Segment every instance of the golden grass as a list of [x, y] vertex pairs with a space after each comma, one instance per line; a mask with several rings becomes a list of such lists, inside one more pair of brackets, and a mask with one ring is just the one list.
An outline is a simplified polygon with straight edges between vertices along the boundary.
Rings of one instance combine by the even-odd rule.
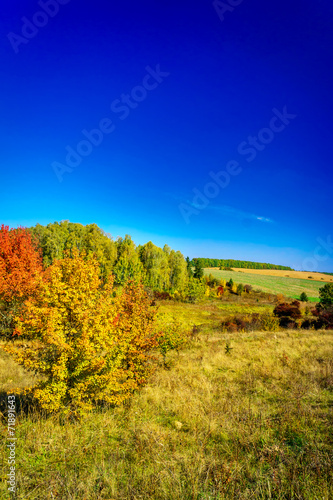
[[[64, 422], [55, 417], [46, 417], [35, 411], [19, 415], [17, 425], [17, 466], [19, 485], [17, 499], [124, 500], [142, 500], [285, 499], [328, 500], [333, 498], [332, 417], [333, 395], [333, 331], [312, 331], [254, 332], [250, 334], [224, 334], [215, 331], [211, 337], [199, 336], [181, 352], [170, 354], [171, 369], [165, 370], [160, 366], [146, 387], [127, 404], [115, 409], [105, 408], [92, 413], [79, 423]], [[2, 391], [17, 372], [16, 382], [23, 387], [25, 375], [1, 353], [1, 371], [9, 367], [8, 375], [1, 372]], [[197, 307], [191, 305], [183, 307], [187, 315], [192, 312], [197, 321], [203, 318]], [[7, 449], [4, 445], [1, 449], [3, 461], [2, 478], [7, 473], [6, 466]], [[6, 498], [4, 480], [0, 487], [0, 498]], [[232, 347], [230, 356], [225, 354], [226, 342]], [[172, 305], [168, 304], [166, 313], [171, 314]], [[173, 312], [180, 312], [178, 305]]]
[[322, 273], [309, 272], [305, 271], [288, 271], [284, 270], [264, 269], [251, 269], [237, 268], [233, 268], [234, 272], [235, 271], [252, 274], [256, 274], [270, 276], [276, 276], [293, 278], [302, 279], [307, 279], [319, 281], [329, 282], [333, 282], [333, 276]]

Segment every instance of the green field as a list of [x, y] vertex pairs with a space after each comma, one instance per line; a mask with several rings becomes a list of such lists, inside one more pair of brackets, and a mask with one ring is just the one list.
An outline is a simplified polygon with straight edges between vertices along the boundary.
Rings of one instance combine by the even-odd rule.
[[303, 291], [308, 295], [310, 301], [314, 302], [318, 302], [319, 298], [319, 289], [325, 284], [321, 281], [319, 281], [273, 276], [246, 273], [234, 271], [224, 271], [208, 269], [205, 269], [205, 275], [211, 274], [218, 279], [222, 279], [229, 280], [231, 277], [235, 283], [240, 283], [252, 285], [255, 289], [259, 289], [264, 292], [276, 294], [280, 293], [288, 297], [294, 298], [298, 298]]

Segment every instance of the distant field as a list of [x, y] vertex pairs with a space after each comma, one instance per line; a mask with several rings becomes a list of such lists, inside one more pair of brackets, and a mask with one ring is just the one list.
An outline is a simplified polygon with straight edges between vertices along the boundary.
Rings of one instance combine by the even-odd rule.
[[[301, 274], [295, 271], [253, 270], [238, 269], [238, 271], [222, 271], [210, 268], [206, 268], [205, 274], [210, 274], [219, 279], [224, 279], [229, 280], [231, 277], [235, 283], [251, 284], [254, 288], [260, 289], [265, 292], [276, 294], [281, 293], [288, 297], [294, 298], [298, 298], [302, 292], [306, 293], [311, 301], [316, 302], [319, 300], [319, 290], [323, 285], [324, 281], [318, 281], [318, 276], [325, 276], [325, 281], [329, 281], [331, 277], [327, 275], [322, 275], [314, 273], [305, 273], [309, 276], [312, 274], [317, 277], [317, 280], [295, 278], [293, 277], [285, 277], [286, 273], [292, 276], [292, 273]], [[280, 273], [273, 276], [267, 273]]]
[[258, 269], [252, 269], [234, 268], [234, 272], [235, 271], [243, 272], [249, 274], [258, 274], [268, 276], [274, 276], [295, 278], [308, 280], [309, 279], [319, 281], [329, 282], [333, 282], [333, 276], [322, 273], [318, 273], [302, 271], [292, 271], [280, 270]]

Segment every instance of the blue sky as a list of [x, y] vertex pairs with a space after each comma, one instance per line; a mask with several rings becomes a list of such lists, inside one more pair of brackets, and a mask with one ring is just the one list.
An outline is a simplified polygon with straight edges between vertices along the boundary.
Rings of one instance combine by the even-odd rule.
[[1, 90], [1, 222], [12, 226], [42, 224], [65, 219], [85, 224], [95, 222], [115, 237], [129, 233], [138, 244], [150, 240], [159, 245], [167, 243], [187, 255], [262, 261], [288, 265], [298, 269], [333, 271], [332, 218], [332, 91], [333, 5], [331, 1], [245, 0], [215, 3], [204, 1], [150, 1], [117, 3], [92, 0], [18, 0], [2, 7], [0, 24]]

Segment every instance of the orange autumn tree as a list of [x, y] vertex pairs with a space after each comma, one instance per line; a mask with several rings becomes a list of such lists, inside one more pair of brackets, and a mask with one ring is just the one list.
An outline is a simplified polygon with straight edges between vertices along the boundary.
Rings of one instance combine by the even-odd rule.
[[39, 295], [26, 301], [23, 316], [18, 322], [17, 333], [31, 340], [28, 345], [18, 341], [11, 345], [4, 346], [4, 350], [12, 355], [17, 362], [29, 370], [33, 370], [45, 378], [35, 386], [27, 390], [39, 401], [42, 408], [50, 412], [59, 410], [81, 414], [100, 403], [119, 404], [126, 399], [146, 381], [153, 368], [150, 352], [157, 344], [157, 337], [154, 331], [154, 318], [156, 312], [141, 285], [130, 283], [121, 291], [114, 293], [112, 280], [102, 288], [99, 277], [100, 271], [98, 263], [95, 259], [87, 259], [76, 252], [71, 259], [68, 255], [63, 259], [54, 262], [46, 271], [48, 279], [43, 282]]
[[25, 299], [35, 294], [41, 281], [43, 270], [41, 253], [36, 244], [27, 230], [23, 228], [10, 229], [2, 224], [0, 231], [0, 333], [8, 337], [12, 334], [14, 326], [14, 319]]

